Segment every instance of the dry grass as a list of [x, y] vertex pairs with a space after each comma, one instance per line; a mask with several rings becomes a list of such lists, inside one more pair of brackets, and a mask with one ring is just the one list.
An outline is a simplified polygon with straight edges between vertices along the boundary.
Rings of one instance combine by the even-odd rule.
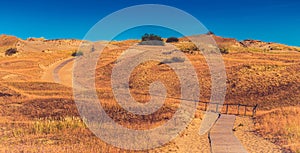
[[190, 53], [196, 53], [198, 51], [199, 53], [199, 50], [195, 44], [191, 42], [185, 41], [185, 42], [171, 43], [174, 45], [180, 50], [183, 52]]
[[125, 40], [123, 41], [113, 41], [109, 42], [109, 44], [114, 45], [120, 47], [125, 47], [123, 46], [127, 47], [125, 46], [131, 46], [141, 41], [137, 40]]
[[300, 108], [298, 107], [291, 107], [287, 108], [282, 108], [266, 114], [257, 117], [257, 123], [256, 127], [259, 133], [260, 134], [265, 138], [270, 140], [277, 144], [278, 144], [284, 147], [284, 148], [292, 150], [294, 152], [300, 152], [300, 118], [299, 120], [300, 112]]
[[58, 119], [56, 119], [49, 117], [51, 118], [43, 118], [28, 122], [28, 124], [18, 125], [13, 128], [10, 134], [14, 137], [20, 137], [28, 135], [47, 135], [51, 134], [54, 135], [61, 132], [69, 131], [73, 131], [78, 129], [82, 129], [86, 128], [85, 124], [83, 122], [80, 118], [76, 117], [66, 117]]
[[300, 95], [298, 90], [300, 81], [299, 71], [300, 67], [299, 62], [299, 55], [296, 53], [290, 53], [290, 55], [284, 54], [283, 53], [277, 54], [248, 53], [247, 53], [233, 53], [230, 55], [224, 55], [225, 63], [227, 68], [228, 86], [226, 100], [229, 103], [237, 103], [248, 104], [252, 105], [259, 104], [259, 109], [272, 109], [281, 106], [292, 106], [299, 105]]
[[[117, 152], [134, 152], [116, 148], [103, 142], [93, 135], [83, 124], [79, 117], [77, 109], [72, 97], [72, 89], [63, 85], [39, 81], [44, 70], [53, 63], [70, 56], [74, 49], [70, 47], [66, 50], [56, 50], [49, 52], [38, 51], [26, 52], [22, 51], [15, 57], [0, 57], [0, 151], [1, 152]], [[243, 48], [229, 47], [230, 53], [223, 56], [228, 76], [227, 85], [226, 103], [239, 104], [237, 103], [252, 105], [259, 104], [260, 111], [273, 109], [282, 106], [299, 106], [300, 62], [300, 54], [296, 52], [274, 52], [253, 48]], [[110, 43], [113, 47], [105, 49], [98, 63], [96, 74], [96, 85], [99, 98], [104, 108], [111, 118], [120, 124], [129, 128], [140, 129], [148, 129], [161, 125], [171, 118], [178, 107], [178, 99], [180, 92], [180, 85], [174, 71], [164, 64], [152, 61], [144, 63], [135, 68], [130, 77], [130, 92], [136, 100], [142, 103], [148, 102], [150, 97], [148, 87], [153, 82], [159, 80], [163, 82], [167, 88], [168, 94], [164, 106], [154, 114], [145, 116], [128, 113], [117, 104], [114, 98], [111, 87], [111, 72], [115, 61], [120, 54], [138, 41], [134, 40], [115, 42]], [[258, 117], [260, 135], [280, 143], [279, 144], [296, 151], [299, 144], [299, 109], [284, 109], [283, 111], [275, 112]], [[210, 97], [211, 81], [208, 67], [202, 55], [186, 54], [196, 69], [201, 90], [200, 97], [201, 101], [209, 101]], [[179, 152], [177, 142], [171, 142], [163, 147], [147, 152]], [[189, 42], [173, 43], [180, 49], [188, 52], [197, 50], [194, 45]], [[201, 120], [203, 106], [199, 106], [195, 117]], [[235, 112], [236, 108], [229, 107], [229, 112]], [[184, 148], [189, 142], [184, 142], [180, 147]], [[271, 127], [276, 128], [271, 131]], [[279, 138], [279, 134], [284, 135]], [[63, 45], [58, 48], [63, 48]]]
[[125, 152], [121, 150], [107, 144], [101, 141], [90, 132], [80, 118], [74, 117], [66, 117], [64, 118], [56, 119], [50, 118], [36, 119], [36, 120], [20, 123], [6, 123], [5, 126], [7, 129], [1, 137], [0, 151], [9, 152], [74, 152], [104, 152], [108, 151], [117, 152]]

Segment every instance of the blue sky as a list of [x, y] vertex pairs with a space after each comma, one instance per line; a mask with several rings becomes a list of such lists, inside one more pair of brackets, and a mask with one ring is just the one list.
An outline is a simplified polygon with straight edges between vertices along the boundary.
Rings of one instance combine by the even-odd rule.
[[[131, 0], [111, 0], [107, 1], [97, 0], [66, 0], [62, 1], [56, 0], [49, 1], [41, 0], [37, 1], [29, 0], [12, 0], [10, 1], [2, 1], [0, 7], [0, 16], [1, 20], [0, 29], [0, 34], [5, 34], [14, 35], [25, 39], [28, 37], [44, 37], [48, 39], [59, 38], [73, 38], [82, 39], [90, 28], [102, 18], [120, 9], [134, 5], [143, 4], [162, 4], [176, 7], [189, 13], [194, 16], [206, 26], [211, 31], [220, 36], [236, 38], [240, 40], [247, 39], [256, 39], [271, 42], [277, 42], [290, 45], [300, 46], [300, 9], [300, 2], [295, 0], [288, 0], [284, 1], [274, 0], [241, 0], [237, 1], [231, 0], [222, 0], [218, 1], [214, 0]], [[138, 37], [144, 31], [138, 30], [134, 30], [141, 33], [125, 34], [119, 39], [134, 38]], [[156, 32], [166, 37], [175, 34], [172, 32], [162, 32]]]

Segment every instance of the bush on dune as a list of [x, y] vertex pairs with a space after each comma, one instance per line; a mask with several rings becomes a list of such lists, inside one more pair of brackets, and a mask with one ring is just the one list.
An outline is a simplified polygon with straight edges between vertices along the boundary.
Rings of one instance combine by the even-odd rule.
[[76, 51], [72, 53], [71, 56], [75, 56], [73, 57], [79, 56], [83, 56], [83, 52], [81, 51], [76, 52]]
[[178, 38], [174, 37], [170, 37], [168, 38], [167, 38], [166, 42], [169, 43], [174, 42], [178, 42], [180, 40]]
[[143, 40], [138, 44], [141, 45], [148, 45], [159, 46], [163, 46], [164, 44], [164, 43], [161, 37], [157, 35], [153, 34], [149, 34], [147, 33], [143, 35], [141, 39]]
[[11, 56], [17, 53], [18, 52], [16, 48], [9, 48], [11, 49], [7, 49], [5, 52], [6, 57], [7, 56]]

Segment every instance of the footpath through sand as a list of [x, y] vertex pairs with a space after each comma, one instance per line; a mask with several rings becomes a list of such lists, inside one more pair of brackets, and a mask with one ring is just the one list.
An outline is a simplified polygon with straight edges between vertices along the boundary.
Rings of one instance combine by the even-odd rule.
[[222, 114], [215, 124], [211, 130], [209, 134], [211, 145], [211, 149], [212, 153], [244, 153], [248, 152], [246, 150], [238, 139], [235, 137], [232, 129], [233, 129], [234, 124], [236, 116], [234, 115], [228, 115]]
[[75, 57], [70, 57], [56, 62], [45, 69], [41, 78], [42, 81], [49, 82], [53, 82], [62, 84], [68, 86], [72, 86], [72, 70]]
[[[176, 138], [168, 144], [162, 147], [154, 149], [150, 152], [204, 152], [240, 152], [238, 153], [247, 152], [255, 153], [262, 152], [281, 152], [280, 148], [272, 143], [254, 134], [253, 130], [253, 124], [251, 118], [243, 118], [232, 116], [226, 115], [222, 115], [220, 119], [212, 129], [210, 135], [211, 145], [211, 149], [207, 134], [200, 136], [198, 133], [201, 122], [201, 119], [194, 119], [189, 127]], [[75, 57], [67, 58], [59, 61], [46, 68], [41, 79], [42, 81], [49, 82], [54, 82], [62, 84], [71, 87], [72, 85], [72, 71]], [[238, 127], [234, 133], [232, 130], [235, 126], [242, 123], [245, 126], [241, 127]]]

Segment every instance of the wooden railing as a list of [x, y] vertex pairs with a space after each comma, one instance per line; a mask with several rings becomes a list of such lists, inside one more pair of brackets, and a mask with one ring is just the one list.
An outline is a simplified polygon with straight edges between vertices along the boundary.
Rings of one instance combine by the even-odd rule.
[[[197, 108], [204, 111], [209, 111], [218, 113], [223, 114], [241, 115], [246, 116], [250, 116], [255, 117], [258, 106], [258, 104], [254, 105], [236, 104], [224, 104], [216, 103], [212, 102], [198, 101], [198, 105], [201, 105]], [[195, 101], [187, 99], [172, 98], [170, 99], [182, 100], [186, 101], [195, 102]], [[161, 96], [159, 95], [154, 95], [157, 96]], [[210, 106], [209, 108], [207, 107]], [[231, 106], [231, 111], [230, 109]], [[224, 107], [221, 107], [222, 106]]]
[[[254, 105], [236, 104], [222, 104], [222, 105], [218, 103], [208, 102], [199, 102], [199, 108], [204, 111], [209, 111], [218, 113], [223, 114], [230, 114], [235, 115], [250, 116], [255, 117], [258, 105], [259, 104]], [[222, 106], [224, 107], [221, 107]]]

